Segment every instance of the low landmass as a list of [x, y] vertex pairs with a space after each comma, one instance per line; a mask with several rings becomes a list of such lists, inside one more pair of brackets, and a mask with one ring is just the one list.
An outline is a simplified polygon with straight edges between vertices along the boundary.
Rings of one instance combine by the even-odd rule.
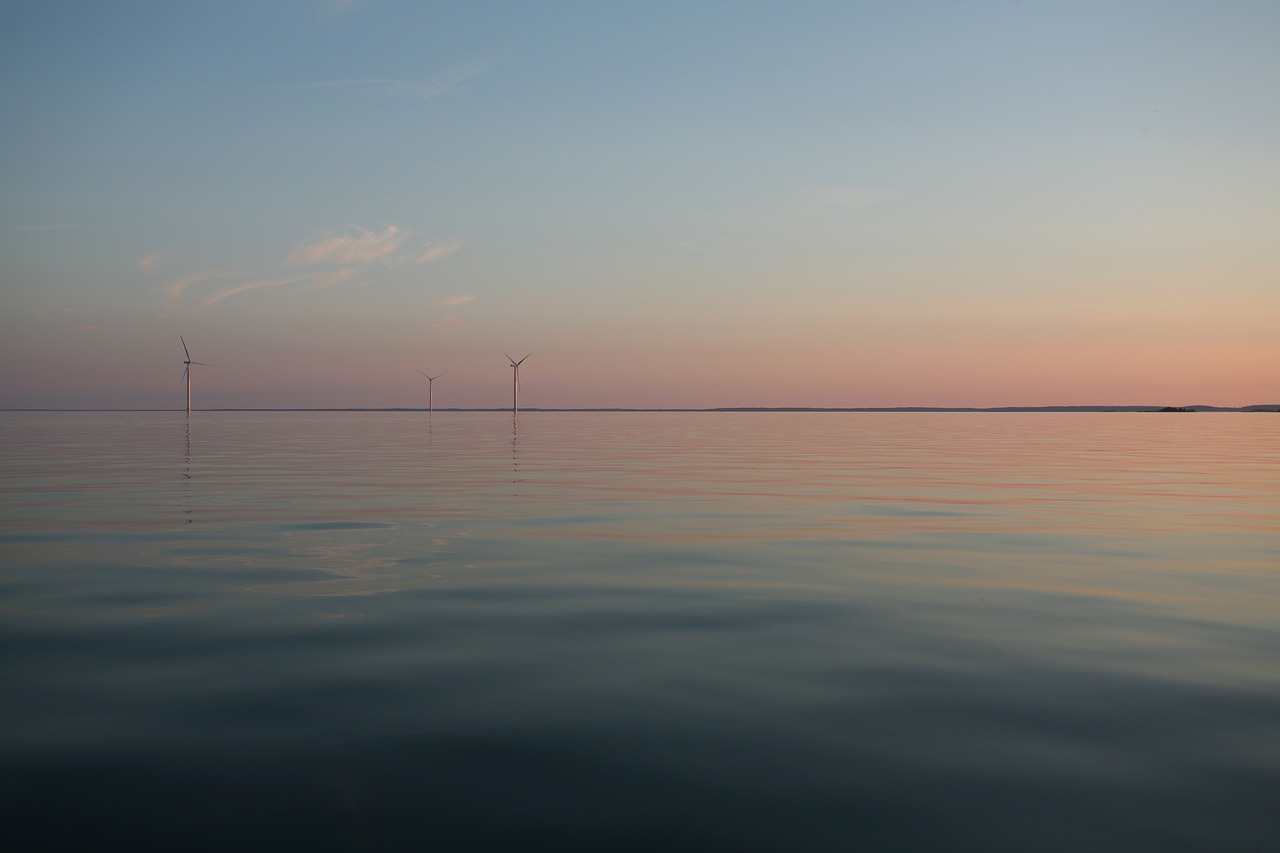
[[[1058, 412], [1067, 413], [1147, 412], [1280, 412], [1280, 403], [1239, 407], [1222, 407], [1203, 405], [1179, 407], [1167, 406], [1057, 406], [1021, 407], [1017, 406], [995, 407], [753, 407], [671, 408], [586, 407], [572, 408], [521, 407], [520, 412], [656, 412], [676, 412], [781, 413], [785, 412], [808, 413], [856, 413], [860, 412], [907, 413], [913, 412], [926, 413], [1038, 413]], [[277, 410], [263, 409], [222, 409], [225, 411], [426, 411], [426, 408], [342, 408]], [[479, 408], [458, 408], [436, 407], [435, 411], [476, 412], [509, 412], [511, 407]]]
[[1009, 406], [1004, 407], [877, 407], [843, 408], [815, 408], [793, 407], [778, 408], [762, 407], [737, 407], [710, 409], [705, 411], [725, 411], [748, 412], [752, 411], [831, 412], [1065, 412], [1089, 413], [1100, 412], [1250, 412], [1260, 411], [1280, 412], [1280, 404], [1269, 404], [1240, 407], [1221, 407], [1202, 405], [1180, 407], [1170, 406], [1050, 406], [1028, 407]]

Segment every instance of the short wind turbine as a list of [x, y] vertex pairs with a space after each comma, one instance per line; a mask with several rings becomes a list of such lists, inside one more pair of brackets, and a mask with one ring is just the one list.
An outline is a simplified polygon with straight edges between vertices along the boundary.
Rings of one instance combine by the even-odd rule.
[[186, 411], [189, 416], [191, 412], [191, 376], [190, 365], [213, 366], [206, 363], [192, 361], [184, 339], [180, 335], [180, 339], [186, 356], [183, 379], [186, 385], [187, 399], [187, 404]]
[[432, 388], [434, 379], [443, 375], [443, 373], [431, 376], [420, 370], [418, 370], [419, 373], [428, 379], [429, 385], [429, 412], [433, 412], [433, 397]]
[[513, 369], [513, 413], [518, 412], [518, 391], [520, 386], [519, 373], [519, 367], [521, 363], [528, 358], [531, 353], [527, 355], [518, 361], [514, 360], [509, 354], [504, 353], [508, 358]]

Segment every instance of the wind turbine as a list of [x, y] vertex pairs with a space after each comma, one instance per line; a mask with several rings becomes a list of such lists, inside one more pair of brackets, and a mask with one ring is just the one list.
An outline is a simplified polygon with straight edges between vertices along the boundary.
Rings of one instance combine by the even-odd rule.
[[429, 412], [433, 412], [433, 403], [432, 384], [435, 378], [439, 378], [444, 373], [431, 376], [420, 370], [418, 370], [419, 373], [428, 379], [429, 385]]
[[213, 366], [206, 363], [192, 361], [184, 339], [180, 335], [180, 340], [182, 343], [186, 356], [183, 380], [185, 381], [187, 394], [187, 406], [186, 411], [189, 416], [191, 412], [191, 380], [190, 365]]
[[519, 367], [521, 363], [528, 358], [531, 353], [527, 355], [518, 361], [514, 360], [509, 354], [504, 353], [509, 360], [513, 369], [513, 413], [518, 412], [518, 391], [520, 386], [519, 375]]

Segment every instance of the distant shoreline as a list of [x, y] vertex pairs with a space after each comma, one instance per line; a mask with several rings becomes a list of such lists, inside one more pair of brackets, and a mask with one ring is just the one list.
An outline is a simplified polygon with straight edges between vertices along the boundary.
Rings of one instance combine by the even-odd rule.
[[[1241, 407], [1226, 407], [1199, 405], [1179, 407], [1167, 406], [1039, 406], [967, 407], [755, 407], [671, 408], [575, 407], [566, 408], [522, 407], [519, 412], [528, 413], [1054, 413], [1069, 413], [1280, 412], [1280, 404], [1260, 404]], [[349, 407], [275, 408], [227, 407], [194, 410], [200, 412], [386, 412], [427, 413], [428, 409], [417, 407]], [[37, 408], [8, 408], [0, 412], [185, 412], [183, 409]], [[434, 412], [510, 412], [510, 407], [469, 408], [439, 407]]]

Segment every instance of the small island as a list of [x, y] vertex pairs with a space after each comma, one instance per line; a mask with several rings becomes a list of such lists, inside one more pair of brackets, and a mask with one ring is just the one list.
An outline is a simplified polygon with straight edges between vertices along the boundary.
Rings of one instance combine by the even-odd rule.
[[1158, 410], [1160, 412], [1195, 412], [1196, 409], [1185, 407], [1167, 406]]

